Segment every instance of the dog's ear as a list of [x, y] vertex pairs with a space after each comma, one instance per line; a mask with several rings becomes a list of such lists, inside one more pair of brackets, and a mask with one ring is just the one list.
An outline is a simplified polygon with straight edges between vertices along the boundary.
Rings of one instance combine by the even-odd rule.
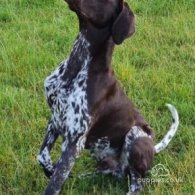
[[112, 27], [112, 33], [113, 41], [117, 44], [121, 44], [124, 40], [130, 36], [135, 32], [134, 15], [130, 8], [129, 7], [127, 3], [125, 3], [121, 6], [123, 6], [122, 10], [118, 17], [116, 19]]

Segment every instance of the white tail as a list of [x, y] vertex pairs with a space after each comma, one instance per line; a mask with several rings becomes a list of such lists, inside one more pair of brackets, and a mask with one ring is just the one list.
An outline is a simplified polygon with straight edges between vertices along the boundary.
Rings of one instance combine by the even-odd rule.
[[173, 120], [172, 124], [169, 130], [165, 136], [161, 141], [162, 142], [160, 142], [154, 146], [155, 153], [158, 153], [166, 148], [169, 143], [175, 134], [178, 128], [179, 122], [179, 118], [178, 113], [176, 109], [173, 105], [169, 104], [166, 104], [166, 105], [171, 112], [172, 116], [172, 120]]

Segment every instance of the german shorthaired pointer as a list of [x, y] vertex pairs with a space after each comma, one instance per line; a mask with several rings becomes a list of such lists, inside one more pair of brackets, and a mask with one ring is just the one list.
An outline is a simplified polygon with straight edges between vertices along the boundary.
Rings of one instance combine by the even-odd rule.
[[[147, 170], [151, 168], [154, 154], [165, 148], [177, 130], [178, 124], [178, 117], [176, 109], [173, 106], [167, 105], [172, 113], [174, 120], [170, 130], [162, 141], [154, 147], [152, 130], [144, 119], [134, 105], [130, 102], [117, 81], [111, 66], [111, 61], [114, 45], [119, 44], [134, 33], [134, 15], [127, 3], [122, 0], [66, 0], [71, 10], [77, 14], [79, 20], [80, 32], [76, 40], [72, 51], [69, 58], [61, 63], [59, 67], [49, 76], [45, 79], [45, 88], [47, 100], [52, 113], [52, 115], [47, 127], [46, 135], [38, 156], [38, 161], [42, 166], [46, 175], [50, 180], [49, 184], [46, 189], [45, 195], [59, 194], [59, 193], [64, 182], [67, 178], [74, 164], [75, 160], [84, 148], [89, 149], [96, 159], [99, 170], [104, 173], [110, 173], [119, 177], [127, 175], [131, 176], [131, 192], [134, 194], [141, 190], [142, 186], [138, 181], [139, 178], [144, 176]], [[58, 162], [54, 165], [50, 157], [50, 152], [59, 134], [63, 139], [61, 156]]]

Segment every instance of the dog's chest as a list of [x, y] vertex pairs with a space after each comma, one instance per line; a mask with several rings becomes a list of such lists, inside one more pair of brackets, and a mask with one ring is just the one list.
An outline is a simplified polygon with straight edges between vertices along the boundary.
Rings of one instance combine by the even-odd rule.
[[[53, 114], [52, 119], [56, 127], [60, 131], [65, 132], [69, 132], [73, 135], [75, 133], [84, 132], [87, 127], [90, 120], [90, 117], [88, 112], [87, 91], [88, 68], [88, 64], [90, 60], [89, 52], [86, 52], [87, 49], [87, 44], [83, 38], [84, 37], [79, 37], [77, 41], [74, 46], [71, 58], [61, 63], [59, 67], [49, 76], [46, 79], [44, 84], [45, 86], [45, 92], [48, 103], [51, 109]], [[77, 62], [81, 68], [75, 75], [74, 77], [69, 79], [67, 73], [67, 78], [63, 78], [66, 72], [67, 71], [78, 64], [71, 64], [72, 60], [77, 57], [78, 56]], [[82, 51], [79, 55], [77, 51], [82, 48], [85, 51], [82, 55]]]

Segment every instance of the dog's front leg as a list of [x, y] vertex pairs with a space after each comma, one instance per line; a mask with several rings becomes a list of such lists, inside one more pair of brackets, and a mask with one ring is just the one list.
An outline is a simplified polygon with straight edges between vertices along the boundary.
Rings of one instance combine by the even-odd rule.
[[55, 170], [47, 187], [45, 193], [45, 195], [54, 195], [59, 194], [60, 191], [63, 184], [69, 175], [70, 172], [74, 164], [76, 157], [78, 157], [79, 154], [82, 149], [84, 149], [85, 139], [84, 135], [82, 136], [77, 137], [77, 139], [72, 140], [72, 138], [68, 135], [69, 136], [65, 136], [62, 146], [62, 152], [61, 157], [58, 162], [55, 168]]
[[37, 159], [42, 167], [43, 167], [44, 172], [47, 177], [49, 177], [53, 174], [54, 170], [54, 169], [50, 155], [50, 152], [59, 134], [57, 132], [54, 127], [52, 120], [48, 123], [48, 125], [46, 131], [45, 139], [44, 140], [39, 153], [37, 157]]
[[129, 175], [131, 179], [131, 183], [129, 187], [129, 193], [128, 191], [127, 195], [137, 195], [142, 189], [142, 184], [139, 176], [133, 171], [131, 171], [130, 175]]

